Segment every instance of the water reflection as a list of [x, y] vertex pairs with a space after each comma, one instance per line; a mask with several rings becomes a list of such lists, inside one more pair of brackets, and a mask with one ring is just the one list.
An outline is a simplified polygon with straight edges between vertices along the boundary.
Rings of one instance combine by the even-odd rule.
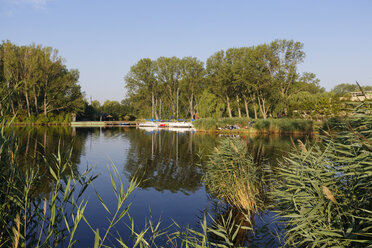
[[201, 166], [206, 158], [206, 154], [216, 145], [216, 138], [204, 135], [195, 135], [191, 132], [171, 132], [163, 130], [148, 132], [144, 130], [138, 130], [138, 131], [125, 133], [130, 141], [129, 153], [126, 161], [124, 173], [131, 179], [136, 176], [140, 177], [142, 180], [139, 186], [145, 189], [151, 187], [159, 191], [168, 190], [172, 192], [181, 191], [185, 193], [189, 193], [194, 192], [202, 186], [201, 179], [203, 175], [203, 171]]
[[[111, 189], [109, 175], [105, 166], [108, 161], [106, 154], [115, 161], [115, 164], [125, 179], [129, 180], [137, 176], [142, 179], [135, 200], [132, 214], [135, 219], [148, 216], [150, 207], [154, 216], [162, 215], [162, 219], [174, 219], [183, 227], [197, 222], [195, 217], [204, 209], [210, 212], [217, 220], [221, 221], [221, 214], [225, 219], [230, 211], [237, 212], [234, 208], [219, 205], [220, 209], [213, 210], [212, 204], [216, 199], [201, 182], [206, 169], [205, 164], [214, 148], [218, 145], [222, 137], [216, 135], [185, 132], [181, 133], [158, 130], [150, 132], [133, 128], [82, 128], [60, 127], [17, 127], [16, 132], [19, 139], [19, 146], [22, 153], [21, 162], [22, 166], [40, 166], [40, 171], [43, 175], [38, 192], [43, 195], [49, 195], [53, 180], [44, 164], [43, 156], [50, 157], [52, 153], [57, 153], [58, 149], [65, 154], [71, 146], [73, 150], [71, 155], [72, 167], [74, 174], [85, 169], [87, 165], [92, 166], [92, 162], [97, 163], [97, 171], [102, 175], [95, 181], [95, 189], [99, 192], [104, 194], [108, 202], [116, 202], [115, 198], [110, 195]], [[249, 150], [257, 161], [266, 160], [274, 170], [279, 158], [293, 146], [290, 137], [272, 136], [249, 137], [239, 136], [248, 144]], [[88, 190], [89, 203], [87, 207], [86, 216], [96, 228], [102, 228], [106, 226], [104, 212], [99, 209], [99, 203], [95, 197], [95, 193]], [[93, 245], [89, 242], [94, 239], [89, 228], [82, 227], [79, 233], [82, 247]], [[241, 231], [237, 236], [236, 245], [251, 242], [249, 233]], [[263, 212], [253, 216], [251, 222], [254, 226], [267, 224], [259, 221], [259, 217], [263, 216]], [[244, 221], [243, 216], [234, 213], [235, 223]], [[300, 138], [305, 143], [306, 137], [298, 137], [293, 140]], [[263, 195], [264, 205], [269, 204]], [[256, 232], [255, 238], [259, 237]], [[272, 221], [271, 216], [268, 221]]]
[[76, 175], [78, 175], [78, 166], [80, 163], [80, 156], [84, 153], [85, 141], [90, 130], [83, 131], [76, 135], [76, 130], [73, 130], [69, 127], [38, 127], [26, 126], [24, 127], [17, 127], [13, 130], [18, 140], [17, 141], [19, 149], [19, 154], [17, 163], [24, 169], [31, 167], [38, 168], [38, 171], [41, 176], [38, 186], [37, 193], [47, 197], [53, 187], [53, 180], [48, 168], [45, 163], [45, 161], [53, 161], [53, 154], [58, 154], [59, 151], [62, 156], [72, 150], [71, 156], [68, 156], [71, 162], [71, 170]]
[[[43, 171], [44, 156], [48, 157], [59, 152], [64, 153], [72, 148], [71, 160], [74, 173], [78, 173], [78, 168], [81, 163], [80, 158], [93, 148], [92, 141], [104, 137], [98, 142], [105, 142], [109, 151], [111, 140], [122, 136], [129, 141], [128, 154], [124, 161], [123, 173], [130, 180], [134, 177], [139, 176], [142, 180], [139, 186], [144, 189], [153, 188], [159, 191], [169, 190], [174, 193], [180, 191], [187, 194], [194, 192], [202, 186], [201, 180], [204, 173], [204, 164], [213, 148], [217, 146], [220, 139], [225, 138], [214, 135], [189, 132], [172, 132], [164, 130], [157, 130], [149, 131], [130, 128], [93, 128], [49, 127], [31, 127], [17, 127], [15, 131], [17, 136], [21, 153], [20, 162], [23, 166], [33, 166], [40, 165]], [[256, 160], [263, 159], [268, 160], [270, 164], [276, 164], [281, 155], [289, 150], [291, 146], [290, 137], [269, 136], [259, 137], [247, 137], [241, 136], [237, 138], [245, 139], [251, 151]], [[43, 184], [46, 189], [39, 189], [47, 194], [50, 176], [47, 170], [41, 172], [45, 174]], [[306, 138], [302, 137], [300, 138], [304, 143]]]

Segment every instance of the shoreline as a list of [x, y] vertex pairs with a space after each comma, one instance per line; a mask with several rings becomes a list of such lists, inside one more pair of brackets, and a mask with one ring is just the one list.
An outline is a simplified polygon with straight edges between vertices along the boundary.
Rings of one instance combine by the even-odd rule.
[[[305, 131], [285, 131], [273, 130], [269, 131], [269, 130], [262, 131], [254, 129], [232, 129], [234, 130], [222, 129], [221, 130], [215, 129], [208, 130], [204, 129], [195, 129], [195, 132], [199, 133], [212, 134], [240, 135], [244, 134], [249, 135], [292, 135], [298, 136], [309, 135], [318, 135], [320, 131], [303, 132]], [[75, 124], [69, 123], [63, 122], [65, 123], [33, 123], [17, 122], [12, 124], [15, 126], [30, 126], [35, 127], [42, 126], [46, 127], [53, 126], [62, 126], [67, 127], [65, 126], [76, 127], [131, 127], [131, 128], [135, 127], [140, 122], [125, 122], [126, 123], [130, 123], [130, 125], [121, 125], [117, 123], [122, 123], [124, 122], [117, 121], [112, 121], [108, 122], [87, 122], [85, 123], [79, 122]], [[167, 128], [158, 128], [161, 129], [167, 130]]]

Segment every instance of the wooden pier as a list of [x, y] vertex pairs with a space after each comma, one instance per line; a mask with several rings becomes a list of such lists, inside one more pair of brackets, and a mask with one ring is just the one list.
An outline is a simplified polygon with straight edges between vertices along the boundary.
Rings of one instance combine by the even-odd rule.
[[71, 126], [76, 127], [97, 127], [112, 126], [116, 126], [131, 127], [135, 127], [139, 124], [137, 122], [133, 122], [117, 121], [79, 121], [77, 122], [71, 122]]

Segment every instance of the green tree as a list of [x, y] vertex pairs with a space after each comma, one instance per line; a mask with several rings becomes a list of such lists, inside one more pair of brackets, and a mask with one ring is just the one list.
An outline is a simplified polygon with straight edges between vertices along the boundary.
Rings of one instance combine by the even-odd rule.
[[233, 80], [231, 71], [231, 67], [226, 60], [225, 53], [223, 50], [217, 52], [211, 56], [207, 59], [206, 68], [207, 75], [210, 89], [213, 94], [220, 97], [221, 99], [225, 99], [229, 117], [232, 117], [232, 113], [230, 101], [231, 95], [232, 89], [231, 91], [232, 86], [231, 84]]
[[[83, 112], [84, 106], [83, 95], [78, 84], [79, 72], [76, 70], [68, 70], [63, 63], [63, 59], [58, 56], [58, 52], [50, 47], [42, 47], [41, 45], [19, 46], [13, 44], [9, 41], [6, 41], [1, 44], [0, 58], [1, 62], [1, 77], [2, 85], [5, 90], [1, 94], [8, 94], [5, 92], [12, 92], [11, 107], [13, 115], [27, 116], [38, 115], [40, 109], [46, 118], [49, 113], [74, 112], [79, 113]], [[38, 105], [41, 101], [42, 108]]]
[[[340, 96], [345, 96], [347, 93], [360, 91], [360, 88], [355, 84], [342, 83], [335, 86], [331, 91]], [[372, 86], [362, 86], [361, 88], [365, 91], [370, 91], [372, 90]]]
[[127, 93], [128, 98], [134, 103], [135, 103], [137, 108], [140, 109], [143, 114], [148, 114], [148, 103], [151, 98], [151, 114], [152, 118], [158, 119], [157, 107], [159, 103], [159, 88], [158, 81], [156, 78], [156, 66], [155, 62], [148, 58], [144, 58], [139, 61], [134, 65], [130, 69], [129, 73], [125, 77]]
[[270, 53], [266, 53], [263, 59], [265, 59], [267, 68], [272, 80], [280, 94], [284, 106], [283, 110], [286, 116], [288, 113], [288, 97], [290, 96], [292, 88], [296, 85], [299, 76], [297, 72], [297, 67], [299, 63], [303, 62], [305, 55], [303, 48], [303, 44], [292, 40], [275, 40], [269, 44]]
[[195, 94], [201, 93], [203, 88], [203, 83], [205, 72], [204, 68], [203, 63], [194, 57], [186, 57], [182, 59], [182, 79], [180, 85], [181, 91], [187, 100], [189, 106], [189, 110], [190, 118], [194, 119], [195, 117], [196, 111], [195, 107], [198, 103], [197, 104], [195, 100], [199, 97]]

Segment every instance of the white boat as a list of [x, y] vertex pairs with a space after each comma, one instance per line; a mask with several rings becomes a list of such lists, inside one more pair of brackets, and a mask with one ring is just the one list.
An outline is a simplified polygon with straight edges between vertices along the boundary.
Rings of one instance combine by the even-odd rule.
[[158, 127], [158, 123], [154, 122], [145, 122], [137, 124], [140, 126], [138, 127]]
[[168, 124], [170, 128], [193, 128], [193, 124], [190, 122], [169, 122]]

